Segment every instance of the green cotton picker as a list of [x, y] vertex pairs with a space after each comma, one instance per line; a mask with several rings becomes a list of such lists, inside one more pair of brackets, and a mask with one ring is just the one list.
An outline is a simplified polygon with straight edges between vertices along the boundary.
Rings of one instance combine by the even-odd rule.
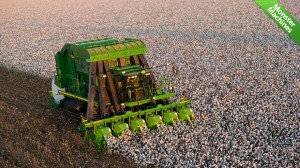
[[55, 55], [56, 67], [56, 74], [52, 81], [51, 102], [51, 106], [55, 108], [61, 107], [65, 107], [81, 120], [80, 130], [85, 132], [85, 139], [92, 142], [101, 149], [105, 148], [106, 141], [105, 137], [110, 135], [119, 136], [128, 129], [140, 132], [144, 129], [156, 129], [159, 124], [163, 124], [174, 125], [179, 119], [191, 123], [195, 116], [189, 106], [191, 102], [183, 96], [179, 102], [171, 103], [169, 99], [175, 96], [172, 83], [165, 89], [162, 81], [161, 85], [155, 78], [145, 58], [147, 50], [145, 45], [142, 41], [135, 39], [125, 39], [120, 41], [117, 39], [105, 38], [95, 40], [79, 42], [72, 44], [67, 44]]

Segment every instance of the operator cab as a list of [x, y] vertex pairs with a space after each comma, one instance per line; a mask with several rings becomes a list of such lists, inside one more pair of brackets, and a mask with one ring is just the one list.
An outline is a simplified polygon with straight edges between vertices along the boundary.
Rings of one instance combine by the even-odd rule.
[[112, 73], [114, 74], [114, 78], [118, 95], [121, 102], [131, 102], [140, 101], [149, 98], [151, 93], [152, 88], [150, 88], [151, 84], [150, 83], [150, 71], [147, 69], [145, 69], [138, 65], [133, 65], [135, 66], [129, 66], [118, 68], [116, 68], [112, 69]]

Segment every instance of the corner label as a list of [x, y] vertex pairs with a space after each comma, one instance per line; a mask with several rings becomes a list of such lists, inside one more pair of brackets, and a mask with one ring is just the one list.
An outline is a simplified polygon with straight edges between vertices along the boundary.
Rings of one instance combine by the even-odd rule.
[[281, 4], [276, 1], [278, 0], [255, 0], [255, 4], [256, 3], [263, 9], [265, 13], [267, 13], [274, 22], [289, 35], [290, 39], [291, 37], [300, 47], [300, 23], [286, 10], [285, 10]]

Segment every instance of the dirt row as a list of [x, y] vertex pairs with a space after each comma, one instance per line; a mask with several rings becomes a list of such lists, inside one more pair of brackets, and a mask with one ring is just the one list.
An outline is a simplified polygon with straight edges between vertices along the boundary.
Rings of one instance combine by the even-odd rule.
[[65, 110], [53, 110], [48, 107], [48, 97], [51, 83], [51, 79], [46, 79], [15, 71], [6, 69], [0, 67], [0, 143], [0, 167], [135, 167], [134, 163], [120, 156], [101, 153], [95, 150], [92, 146], [88, 146], [84, 141], [82, 134], [77, 130], [78, 122], [69, 117]]

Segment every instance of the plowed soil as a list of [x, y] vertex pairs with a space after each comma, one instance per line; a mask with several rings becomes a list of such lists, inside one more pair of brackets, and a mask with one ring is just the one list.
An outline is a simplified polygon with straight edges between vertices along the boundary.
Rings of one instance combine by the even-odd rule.
[[77, 129], [79, 123], [69, 117], [65, 110], [53, 110], [49, 108], [48, 101], [48, 91], [50, 90], [51, 80], [33, 76], [31, 75], [6, 69], [0, 67], [0, 143], [0, 167], [135, 167], [134, 163], [120, 156], [100, 153], [90, 146], [85, 143], [82, 135]]

